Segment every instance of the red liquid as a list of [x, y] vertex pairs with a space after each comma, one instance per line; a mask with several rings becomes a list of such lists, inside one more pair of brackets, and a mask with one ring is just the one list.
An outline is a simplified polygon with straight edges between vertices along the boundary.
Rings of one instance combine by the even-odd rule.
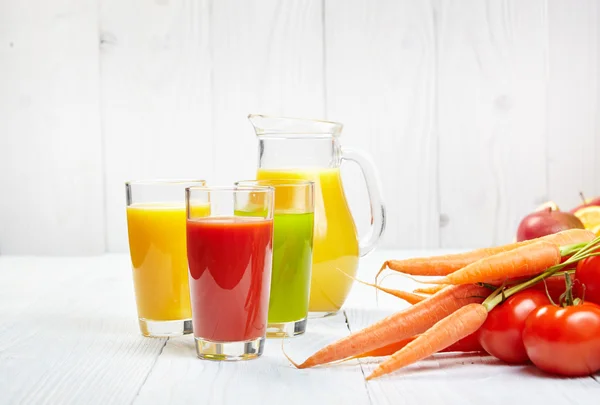
[[235, 342], [255, 339], [265, 336], [267, 321], [272, 259], [273, 220], [237, 217], [228, 218], [207, 218], [187, 221], [187, 247], [190, 278], [190, 291], [194, 336], [218, 342]]

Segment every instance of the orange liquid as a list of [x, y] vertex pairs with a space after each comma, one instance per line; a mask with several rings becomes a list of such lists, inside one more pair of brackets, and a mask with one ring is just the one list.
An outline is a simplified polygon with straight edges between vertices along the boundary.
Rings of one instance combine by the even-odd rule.
[[[342, 272], [355, 277], [358, 265], [359, 251], [356, 228], [347, 203], [343, 189], [339, 169], [334, 169], [293, 170], [273, 170], [259, 169], [257, 173], [257, 179], [304, 179], [314, 181], [315, 185], [314, 239], [309, 311], [314, 312], [336, 312], [342, 307], [354, 281], [346, 276]], [[276, 205], [294, 205], [290, 202], [283, 202], [280, 198], [286, 198], [279, 195], [276, 199]]]
[[[130, 252], [133, 270], [134, 287], [139, 318], [156, 321], [163, 321], [191, 319], [191, 311], [188, 282], [188, 266], [186, 246], [186, 216], [185, 205], [181, 203], [144, 203], [127, 206], [127, 215]], [[193, 210], [194, 216], [206, 216], [209, 212], [209, 206], [194, 206]]]

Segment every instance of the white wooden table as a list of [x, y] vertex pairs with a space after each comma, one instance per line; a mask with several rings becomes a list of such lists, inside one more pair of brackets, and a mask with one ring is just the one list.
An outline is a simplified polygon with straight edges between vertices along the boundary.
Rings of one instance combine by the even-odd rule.
[[[322, 404], [535, 404], [600, 404], [600, 376], [572, 379], [548, 377], [531, 366], [506, 366], [491, 358], [469, 355], [438, 355], [392, 375], [366, 383], [363, 377], [374, 368], [376, 361], [353, 361], [333, 366], [304, 370], [294, 369], [282, 355], [281, 340], [268, 340], [264, 356], [256, 360], [234, 363], [202, 361], [196, 358], [191, 336], [167, 339], [145, 339], [138, 332], [128, 255], [106, 255], [101, 257], [70, 258], [0, 257], [0, 404]], [[394, 298], [380, 294], [378, 303], [370, 287], [355, 285], [344, 309], [336, 316], [310, 321], [306, 335], [284, 341], [285, 349], [294, 359], [301, 360], [317, 349], [406, 305]], [[360, 277], [369, 280], [385, 259], [430, 254], [435, 252], [378, 251], [361, 260]], [[395, 275], [385, 279], [386, 285], [412, 287], [412, 281]]]

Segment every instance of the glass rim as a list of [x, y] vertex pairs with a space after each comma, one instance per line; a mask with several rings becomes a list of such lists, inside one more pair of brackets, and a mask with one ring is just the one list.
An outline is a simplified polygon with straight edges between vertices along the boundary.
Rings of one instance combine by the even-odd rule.
[[[247, 116], [254, 127], [256, 136], [260, 138], [299, 138], [303, 139], [308, 137], [311, 138], [338, 138], [341, 134], [343, 127], [342, 122], [331, 121], [320, 119], [307, 118], [290, 116], [282, 116], [254, 113]], [[261, 121], [261, 120], [276, 121], [284, 125], [281, 127], [261, 124], [256, 120]], [[295, 124], [300, 127], [294, 129]]]
[[286, 187], [294, 188], [292, 187], [310, 186], [310, 188], [314, 188], [316, 182], [311, 180], [301, 179], [293, 179], [279, 178], [277, 179], [271, 179], [249, 180], [244, 180], [236, 181], [235, 184], [237, 186], [246, 186], [250, 184], [255, 184], [262, 188], [264, 183], [266, 187], [279, 187], [288, 188]]
[[138, 185], [173, 185], [189, 183], [201, 183], [206, 184], [206, 180], [200, 179], [150, 179], [148, 180], [130, 180], [125, 182], [125, 186]]
[[318, 119], [306, 118], [298, 116], [277, 115], [257, 113], [251, 113], [253, 114], [248, 114], [247, 118], [249, 119], [259, 117], [257, 118], [274, 119], [278, 119], [290, 121], [303, 122], [313, 122], [318, 123], [329, 124], [335, 126], [343, 127], [343, 124], [341, 122], [333, 121], [322, 119]]
[[239, 192], [274, 192], [274, 187], [268, 186], [252, 186], [235, 185], [231, 186], [194, 186], [186, 187], [185, 190], [187, 193], [195, 191], [214, 192]]

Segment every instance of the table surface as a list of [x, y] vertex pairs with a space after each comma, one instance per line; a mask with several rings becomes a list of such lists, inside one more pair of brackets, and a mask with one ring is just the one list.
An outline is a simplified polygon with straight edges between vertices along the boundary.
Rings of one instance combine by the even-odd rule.
[[[0, 404], [177, 404], [181, 403], [208, 404], [306, 404], [310, 401], [320, 404], [508, 404], [599, 404], [600, 376], [571, 379], [546, 376], [531, 366], [507, 366], [488, 356], [457, 354], [437, 355], [388, 376], [367, 383], [364, 378], [377, 364], [376, 360], [352, 361], [315, 369], [297, 370], [283, 357], [282, 348], [296, 360], [301, 360], [319, 348], [406, 306], [398, 299], [380, 294], [378, 301], [371, 288], [356, 283], [342, 311], [331, 317], [309, 321], [307, 334], [293, 339], [267, 341], [264, 355], [258, 359], [237, 363], [203, 361], [196, 358], [192, 336], [164, 339], [143, 338], [138, 331], [128, 255], [105, 255], [86, 258], [0, 257]], [[440, 252], [376, 251], [361, 260], [359, 276], [370, 281], [383, 260], [433, 254]], [[385, 285], [412, 288], [415, 282], [398, 275], [385, 278]]]

